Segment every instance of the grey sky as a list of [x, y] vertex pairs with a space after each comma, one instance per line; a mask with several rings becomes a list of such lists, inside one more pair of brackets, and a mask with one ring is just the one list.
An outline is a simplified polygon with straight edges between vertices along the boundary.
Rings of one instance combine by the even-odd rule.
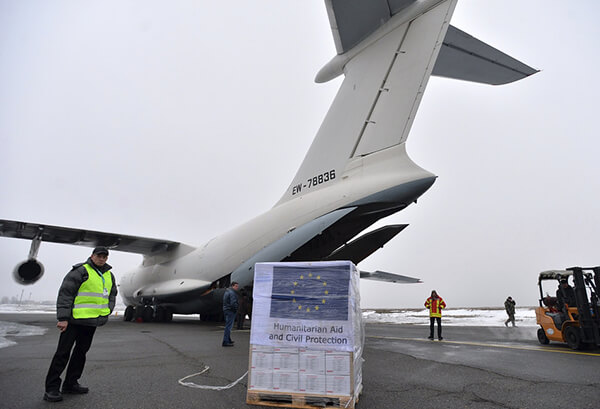
[[[0, 218], [176, 240], [197, 245], [267, 210], [279, 199], [301, 162], [339, 86], [339, 79], [323, 85], [312, 82], [316, 73], [336, 53], [322, 0], [248, 1], [117, 1], [93, 2], [0, 0]], [[451, 24], [542, 71], [518, 83], [494, 87], [432, 77], [406, 146], [416, 163], [440, 176], [432, 188], [416, 204], [384, 221], [388, 223], [410, 223], [410, 227], [359, 266], [367, 270], [377, 269], [420, 277], [426, 284], [407, 286], [361, 281], [364, 307], [419, 307], [434, 287], [450, 306], [500, 306], [509, 294], [521, 305], [535, 305], [537, 298], [536, 280], [539, 270], [600, 264], [597, 249], [600, 216], [596, 210], [600, 191], [597, 126], [597, 107], [600, 28], [595, 20], [600, 13], [598, 1], [460, 0]], [[29, 241], [0, 238], [0, 295], [19, 295], [24, 288], [24, 298], [52, 299], [70, 265], [85, 260], [91, 249], [43, 243], [38, 257], [46, 266], [45, 276], [34, 285], [22, 287], [12, 281], [11, 269], [28, 255]], [[141, 256], [113, 252], [110, 257], [116, 276], [140, 263]]]

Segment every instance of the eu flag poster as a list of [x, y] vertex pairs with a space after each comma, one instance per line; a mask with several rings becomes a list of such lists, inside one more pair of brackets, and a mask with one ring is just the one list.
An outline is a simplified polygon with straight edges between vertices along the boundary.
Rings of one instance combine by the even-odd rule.
[[258, 263], [255, 266], [252, 319], [250, 339], [253, 345], [347, 351], [353, 351], [356, 345], [360, 345], [362, 333], [362, 314], [360, 309], [359, 272], [351, 261], [328, 261], [326, 262], [292, 262]]
[[320, 268], [296, 266], [280, 266], [273, 266], [273, 279], [271, 295], [270, 317], [306, 320], [317, 320], [322, 321], [331, 320], [344, 321], [348, 319], [348, 306], [350, 271], [347, 266], [324, 266]]

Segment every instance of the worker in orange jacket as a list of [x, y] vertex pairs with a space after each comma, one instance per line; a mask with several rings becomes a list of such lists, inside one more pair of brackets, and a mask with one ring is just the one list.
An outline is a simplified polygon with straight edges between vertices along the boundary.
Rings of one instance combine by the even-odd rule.
[[425, 301], [425, 307], [429, 310], [430, 322], [430, 334], [428, 339], [434, 340], [434, 322], [437, 321], [438, 333], [438, 340], [442, 340], [442, 328], [441, 323], [442, 309], [446, 307], [444, 300], [439, 296], [435, 290], [433, 290], [430, 297]]

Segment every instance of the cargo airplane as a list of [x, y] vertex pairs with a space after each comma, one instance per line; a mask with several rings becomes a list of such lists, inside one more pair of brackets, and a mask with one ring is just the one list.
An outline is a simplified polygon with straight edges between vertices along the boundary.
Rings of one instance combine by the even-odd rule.
[[[431, 75], [495, 85], [510, 83], [533, 74], [537, 71], [451, 25], [450, 20], [458, 0], [324, 0], [337, 53], [316, 75], [316, 83], [323, 83], [343, 74], [343, 82], [298, 171], [281, 198], [271, 209], [249, 221], [197, 247], [173, 241], [0, 219], [0, 236], [32, 240], [28, 259], [14, 267], [14, 279], [23, 284], [35, 283], [45, 271], [37, 258], [38, 248], [43, 241], [93, 247], [101, 244], [114, 250], [142, 254], [142, 265], [120, 277], [120, 293], [127, 307], [125, 318], [142, 317], [146, 320], [169, 321], [174, 313], [186, 314], [199, 313], [202, 319], [219, 318], [224, 289], [234, 280], [251, 292], [256, 262], [348, 260], [358, 264], [404, 229], [407, 225], [388, 225], [363, 234], [374, 223], [407, 207], [431, 187], [437, 177], [413, 162], [407, 154], [405, 144], [428, 81]], [[417, 282], [417, 279], [381, 271], [361, 271], [361, 278], [398, 282]]]

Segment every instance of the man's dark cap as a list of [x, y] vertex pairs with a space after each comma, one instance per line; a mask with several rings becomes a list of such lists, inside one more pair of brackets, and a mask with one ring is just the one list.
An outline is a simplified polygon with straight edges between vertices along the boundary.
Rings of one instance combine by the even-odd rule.
[[568, 284], [568, 280], [565, 278], [564, 278], [560, 280], [560, 283], [563, 283]]
[[109, 252], [107, 248], [108, 247], [101, 246], [94, 248], [94, 249], [92, 253], [93, 255], [96, 254], [104, 254], [108, 255], [109, 253]]

